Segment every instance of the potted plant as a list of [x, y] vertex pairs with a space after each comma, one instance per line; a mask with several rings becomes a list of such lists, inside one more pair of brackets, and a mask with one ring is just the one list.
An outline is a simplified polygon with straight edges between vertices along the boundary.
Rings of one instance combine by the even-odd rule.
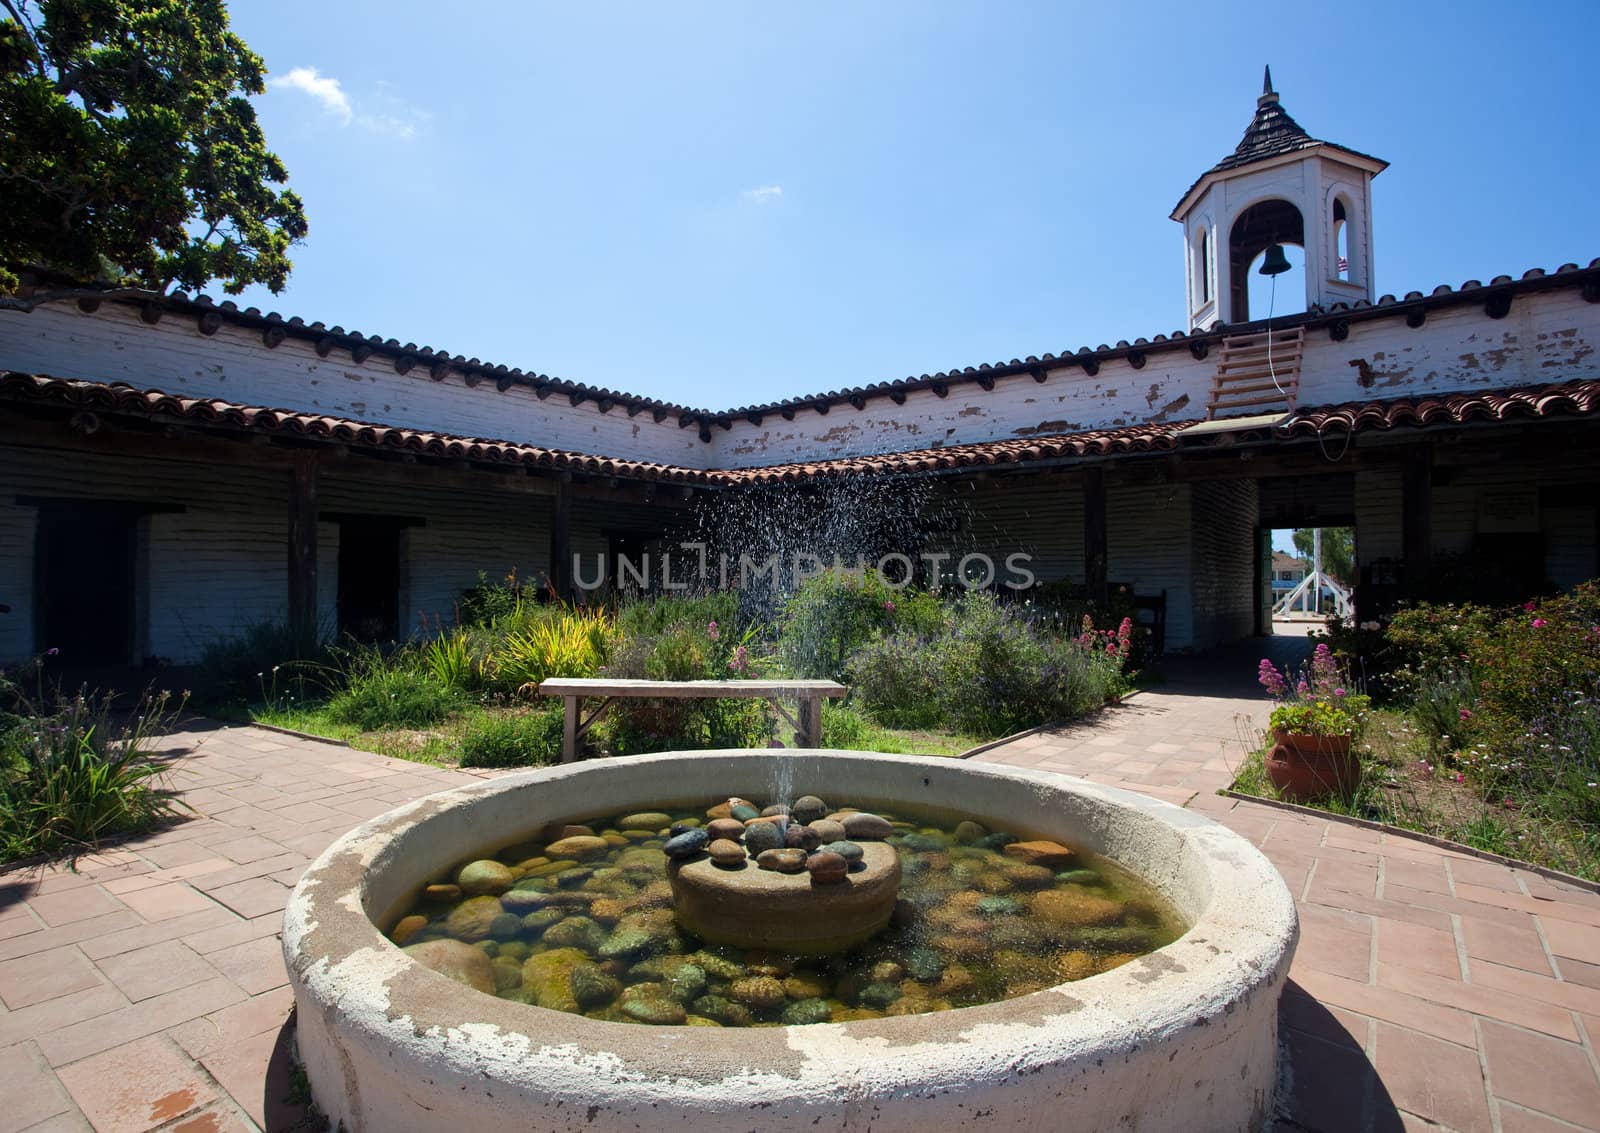
[[1275, 743], [1263, 760], [1268, 777], [1283, 798], [1303, 803], [1331, 796], [1350, 798], [1361, 780], [1361, 763], [1353, 745], [1371, 701], [1367, 696], [1350, 691], [1326, 643], [1317, 644], [1308, 671], [1293, 681], [1266, 659], [1260, 663], [1258, 679], [1279, 702], [1268, 723]]

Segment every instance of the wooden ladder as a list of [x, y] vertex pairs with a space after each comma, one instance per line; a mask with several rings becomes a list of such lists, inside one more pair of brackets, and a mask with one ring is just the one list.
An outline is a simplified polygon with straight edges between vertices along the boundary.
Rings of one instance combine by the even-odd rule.
[[1233, 336], [1224, 339], [1207, 411], [1208, 420], [1224, 415], [1239, 415], [1237, 411], [1245, 410], [1253, 414], [1267, 412], [1278, 406], [1286, 412], [1294, 410], [1304, 341], [1304, 327], [1288, 329]]

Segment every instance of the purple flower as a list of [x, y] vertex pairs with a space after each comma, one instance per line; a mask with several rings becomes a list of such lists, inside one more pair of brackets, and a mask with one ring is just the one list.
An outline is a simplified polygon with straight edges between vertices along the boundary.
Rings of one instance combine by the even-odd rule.
[[59, 655], [59, 649], [55, 647], [51, 647], [45, 651], [45, 656], [52, 657]]
[[714, 642], [720, 639], [720, 632], [717, 621], [713, 620], [709, 622], [707, 629], [707, 635], [709, 639]]

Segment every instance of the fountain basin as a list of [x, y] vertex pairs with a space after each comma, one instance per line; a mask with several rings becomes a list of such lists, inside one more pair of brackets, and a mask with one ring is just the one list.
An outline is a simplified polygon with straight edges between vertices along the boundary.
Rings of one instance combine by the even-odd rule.
[[[1055, 775], [972, 762], [860, 752], [758, 751], [676, 753], [574, 764], [479, 783], [410, 803], [359, 827], [331, 846], [305, 874], [285, 910], [284, 948], [298, 1007], [298, 1040], [317, 1105], [351, 1132], [422, 1133], [461, 1124], [480, 1130], [831, 1129], [924, 1132], [987, 1117], [991, 1128], [1054, 1131], [1069, 1112], [1074, 1127], [1158, 1131], [1255, 1129], [1271, 1110], [1277, 1058], [1277, 999], [1298, 934], [1293, 903], [1277, 871], [1245, 840], [1199, 815], [1141, 796]], [[1176, 942], [1102, 975], [984, 1006], [890, 1019], [739, 1031], [612, 1024], [478, 994], [413, 962], [378, 931], [442, 866], [483, 850], [487, 831], [503, 831], [506, 843], [549, 821], [764, 791], [782, 770], [801, 791], [815, 783], [861, 804], [969, 814], [1102, 853], [1140, 874], [1174, 904], [1191, 928]]]
[[714, 943], [811, 955], [839, 952], [868, 939], [886, 927], [894, 910], [901, 874], [899, 856], [891, 846], [881, 843], [864, 844], [862, 866], [839, 884], [815, 885], [807, 874], [786, 874], [758, 868], [753, 860], [731, 871], [705, 858], [669, 868], [677, 921], [696, 935]]

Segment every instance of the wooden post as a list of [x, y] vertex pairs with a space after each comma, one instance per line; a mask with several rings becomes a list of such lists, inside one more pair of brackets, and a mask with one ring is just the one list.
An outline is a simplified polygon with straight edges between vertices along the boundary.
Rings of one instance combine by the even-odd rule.
[[1404, 565], [1404, 583], [1408, 594], [1417, 595], [1424, 584], [1431, 561], [1432, 535], [1432, 449], [1418, 446], [1409, 453], [1402, 474], [1402, 550]]
[[815, 748], [820, 746], [822, 741], [822, 713], [823, 699], [820, 693], [806, 693], [801, 695], [799, 706], [801, 716], [799, 733], [796, 737], [800, 748]]
[[309, 644], [314, 638], [317, 630], [318, 554], [318, 467], [316, 453], [302, 452], [294, 455], [289, 496], [287, 561], [288, 571], [288, 621], [296, 641]]
[[1090, 600], [1103, 606], [1108, 600], [1106, 511], [1107, 506], [1104, 470], [1096, 465], [1085, 469], [1083, 480], [1084, 528], [1085, 581], [1087, 594]]
[[552, 509], [550, 533], [550, 563], [547, 577], [558, 598], [564, 602], [572, 597], [572, 565], [571, 532], [572, 486], [569, 480], [558, 481], [552, 501]]
[[581, 703], [580, 698], [574, 695], [568, 695], [563, 698], [564, 704], [563, 744], [561, 762], [566, 763], [574, 762], [577, 758], [577, 730]]

